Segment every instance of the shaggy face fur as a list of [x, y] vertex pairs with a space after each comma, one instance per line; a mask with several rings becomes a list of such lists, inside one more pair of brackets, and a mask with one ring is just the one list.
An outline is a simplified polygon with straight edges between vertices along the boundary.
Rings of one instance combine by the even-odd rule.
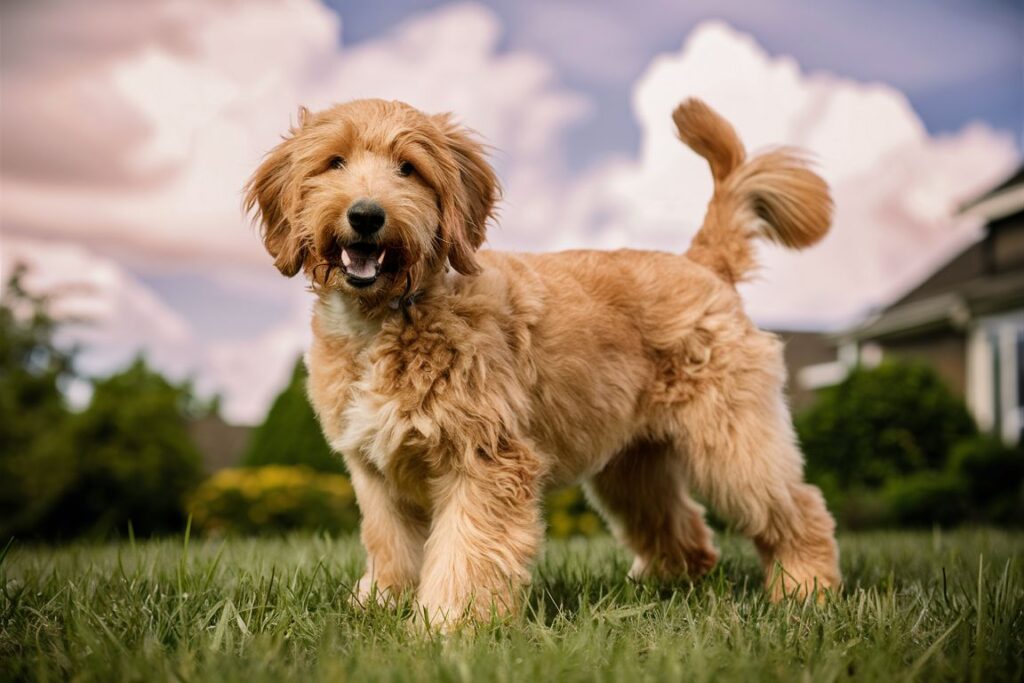
[[443, 624], [515, 609], [543, 536], [540, 505], [545, 488], [581, 481], [617, 537], [635, 553], [634, 577], [702, 576], [719, 556], [692, 489], [755, 541], [772, 598], [838, 587], [840, 582], [833, 522], [817, 489], [802, 482], [802, 464], [783, 393], [785, 374], [780, 341], [749, 322], [734, 286], [755, 265], [751, 239], [759, 235], [796, 249], [812, 244], [826, 233], [832, 212], [827, 186], [789, 150], [748, 159], [732, 127], [699, 101], [686, 101], [672, 115], [683, 140], [709, 161], [717, 185], [704, 225], [686, 254], [632, 251], [519, 254], [479, 251], [499, 191], [480, 144], [446, 115], [428, 116], [400, 102], [355, 101], [315, 114], [301, 111], [299, 123], [257, 170], [248, 187], [248, 204], [259, 212], [265, 245], [284, 275], [304, 271], [317, 295], [309, 356], [309, 394], [328, 441], [347, 462], [362, 513], [362, 539], [369, 557], [359, 599], [413, 589], [432, 620]]

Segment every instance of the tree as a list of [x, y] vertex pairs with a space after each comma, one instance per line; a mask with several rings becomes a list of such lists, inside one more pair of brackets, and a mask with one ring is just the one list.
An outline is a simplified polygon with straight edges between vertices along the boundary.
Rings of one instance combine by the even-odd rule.
[[342, 458], [331, 451], [323, 435], [306, 393], [306, 370], [301, 358], [295, 364], [290, 382], [275, 400], [263, 424], [254, 431], [243, 459], [243, 466], [257, 466], [275, 464], [304, 465], [321, 471], [344, 472]]
[[60, 386], [73, 378], [73, 352], [59, 348], [53, 341], [58, 324], [49, 314], [50, 297], [28, 293], [24, 285], [26, 266], [17, 265], [5, 286], [0, 302], [0, 538], [31, 527], [66, 483], [67, 471], [54, 437], [62, 428], [69, 415]]
[[150, 534], [182, 530], [185, 522], [185, 499], [201, 479], [201, 455], [187, 433], [185, 416], [197, 404], [187, 385], [178, 386], [151, 370], [140, 357], [124, 371], [96, 383], [91, 403], [85, 411], [70, 418], [63, 433], [64, 446], [70, 454], [71, 479], [40, 524], [42, 532], [49, 536], [68, 537], [84, 533], [102, 536], [116, 529], [124, 529], [130, 521], [137, 533]]

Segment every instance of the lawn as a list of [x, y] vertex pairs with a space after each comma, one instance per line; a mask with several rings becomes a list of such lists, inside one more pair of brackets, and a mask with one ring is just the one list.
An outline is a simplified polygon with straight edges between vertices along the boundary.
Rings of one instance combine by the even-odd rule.
[[760, 572], [750, 545], [737, 538], [722, 537], [723, 562], [708, 578], [696, 584], [640, 585], [627, 581], [628, 557], [607, 538], [550, 543], [536, 570], [527, 611], [512, 620], [445, 637], [416, 635], [404, 618], [409, 610], [357, 609], [350, 605], [347, 591], [360, 572], [362, 554], [355, 539], [300, 536], [275, 539], [168, 540], [51, 548], [13, 545], [0, 567], [0, 680], [199, 680], [255, 682], [265, 680], [628, 681], [685, 680], [1024, 680], [1024, 534], [989, 530], [955, 532], [846, 534], [840, 537], [846, 592], [825, 604], [768, 604], [759, 586]]

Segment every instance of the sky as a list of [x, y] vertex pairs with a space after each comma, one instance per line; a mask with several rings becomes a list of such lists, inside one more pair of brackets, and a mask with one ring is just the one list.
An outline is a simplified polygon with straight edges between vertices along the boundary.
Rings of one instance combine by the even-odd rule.
[[489, 247], [522, 250], [634, 247], [682, 251], [699, 224], [712, 187], [706, 166], [674, 138], [669, 113], [681, 98], [699, 95], [731, 120], [751, 150], [782, 144], [803, 146], [833, 188], [837, 208], [833, 230], [822, 244], [799, 255], [765, 247], [759, 277], [743, 289], [751, 315], [764, 326], [836, 329], [885, 304], [980, 235], [980, 225], [956, 212], [957, 205], [998, 182], [1020, 164], [1024, 109], [1024, 2], [975, 0], [691, 2], [368, 2], [283, 0], [205, 2], [98, 0], [92, 2], [16, 0], [0, 4], [0, 269], [27, 262], [33, 289], [60, 292], [56, 311], [92, 321], [64, 329], [65, 341], [83, 344], [80, 366], [86, 374], [109, 374], [140, 351], [171, 377], [193, 377], [201, 391], [222, 393], [228, 419], [256, 423], [308, 342], [310, 298], [300, 280], [280, 277], [241, 209], [241, 187], [264, 154], [295, 119], [297, 109], [370, 96], [404, 100], [427, 111], [451, 111], [489, 143], [506, 191], [499, 224], [490, 231]]

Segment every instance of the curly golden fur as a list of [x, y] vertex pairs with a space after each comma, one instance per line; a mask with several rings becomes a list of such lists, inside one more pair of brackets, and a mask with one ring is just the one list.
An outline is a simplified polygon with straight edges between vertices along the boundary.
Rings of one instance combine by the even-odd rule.
[[[700, 506], [687, 493], [694, 490], [756, 542], [772, 598], [840, 585], [833, 521], [818, 490], [806, 484], [783, 392], [785, 377], [780, 341], [748, 320], [734, 286], [755, 265], [751, 238], [759, 235], [796, 249], [812, 244], [828, 230], [832, 206], [826, 185], [792, 151], [777, 151], [748, 160], [732, 127], [700, 101], [688, 100], [673, 113], [681, 138], [710, 162], [716, 185], [705, 222], [686, 255], [629, 250], [522, 254], [479, 251], [499, 196], [498, 183], [479, 142], [448, 115], [428, 116], [401, 102], [362, 99], [314, 114], [301, 110], [299, 123], [258, 168], [247, 188], [248, 206], [259, 214], [265, 245], [284, 275], [304, 271], [316, 293], [308, 390], [326, 437], [347, 463], [362, 513], [362, 539], [369, 558], [359, 597], [413, 590], [429, 616], [443, 623], [513, 610], [542, 541], [541, 501], [545, 488], [581, 481], [619, 539], [635, 553], [633, 576], [700, 576], [714, 566], [718, 556]], [[376, 224], [355, 209], [372, 205]]]

